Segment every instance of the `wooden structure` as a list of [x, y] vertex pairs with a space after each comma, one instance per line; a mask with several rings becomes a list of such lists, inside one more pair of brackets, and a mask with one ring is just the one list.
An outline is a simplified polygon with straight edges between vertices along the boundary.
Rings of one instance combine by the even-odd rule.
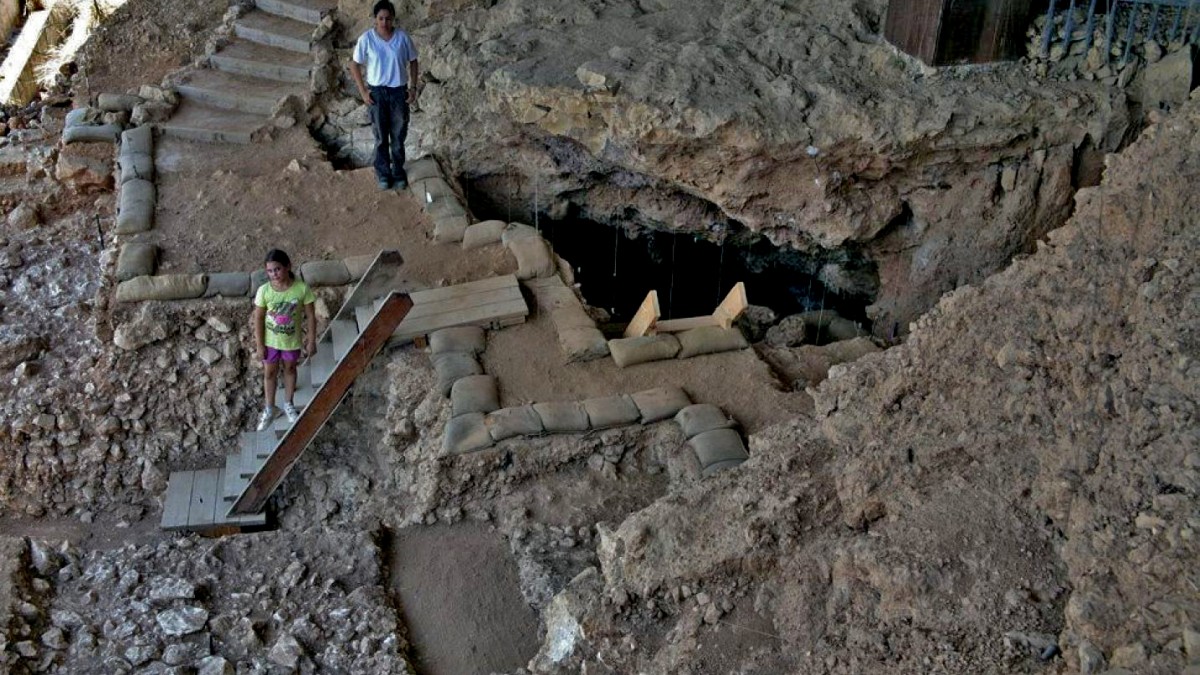
[[241, 433], [238, 450], [227, 456], [224, 468], [172, 472], [168, 485], [161, 525], [166, 530], [189, 530], [213, 535], [266, 525], [265, 505], [271, 494], [284, 479], [375, 354], [387, 344], [419, 339], [438, 329], [463, 325], [502, 326], [522, 322], [528, 313], [517, 280], [512, 275], [406, 294], [390, 291], [402, 283], [399, 272], [402, 261], [397, 252], [382, 251], [321, 336], [315, 357], [298, 367], [295, 402], [303, 411], [294, 425], [281, 416], [271, 430]]
[[1019, 58], [1025, 51], [1025, 32], [1038, 10], [1031, 0], [889, 0], [884, 30], [884, 38], [903, 51], [932, 66], [991, 62]]
[[654, 289], [649, 292], [626, 329], [624, 337], [633, 337], [670, 332], [679, 332], [705, 326], [716, 326], [727, 328], [744, 312], [748, 304], [744, 283], [739, 281], [730, 291], [725, 298], [710, 315], [667, 320], [659, 320], [660, 311], [657, 293]]

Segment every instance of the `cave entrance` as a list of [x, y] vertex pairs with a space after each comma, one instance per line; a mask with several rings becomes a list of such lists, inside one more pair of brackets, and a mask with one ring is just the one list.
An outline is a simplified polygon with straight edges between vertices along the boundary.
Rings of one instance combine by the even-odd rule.
[[865, 308], [871, 298], [834, 292], [817, 277], [827, 262], [792, 249], [776, 247], [765, 238], [728, 225], [717, 225], [720, 244], [695, 233], [609, 226], [578, 217], [559, 221], [542, 219], [537, 225], [556, 253], [570, 263], [586, 303], [609, 312], [614, 323], [628, 323], [649, 291], [657, 289], [663, 320], [710, 314], [738, 281], [745, 282], [749, 303], [771, 308], [779, 318], [806, 311], [832, 310], [867, 327]]

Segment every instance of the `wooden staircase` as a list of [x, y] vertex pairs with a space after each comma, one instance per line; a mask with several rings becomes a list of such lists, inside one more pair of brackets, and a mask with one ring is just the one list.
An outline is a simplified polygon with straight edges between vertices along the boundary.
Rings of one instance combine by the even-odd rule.
[[165, 530], [183, 530], [218, 535], [267, 526], [265, 504], [376, 353], [386, 345], [419, 339], [441, 328], [465, 325], [497, 327], [523, 322], [528, 310], [515, 277], [511, 275], [406, 294], [393, 291], [399, 284], [400, 254], [386, 250], [380, 254], [318, 340], [316, 355], [298, 368], [294, 402], [302, 412], [294, 425], [281, 415], [271, 430], [241, 433], [237, 450], [226, 457], [224, 467], [172, 472], [168, 484], [161, 525]]

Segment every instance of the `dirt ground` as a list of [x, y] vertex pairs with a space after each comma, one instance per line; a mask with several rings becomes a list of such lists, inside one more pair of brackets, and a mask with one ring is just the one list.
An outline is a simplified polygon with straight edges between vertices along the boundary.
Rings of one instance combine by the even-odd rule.
[[306, 130], [293, 127], [268, 143], [243, 146], [205, 144], [162, 138], [156, 148], [158, 200], [154, 229], [137, 237], [161, 248], [160, 273], [188, 273], [255, 270], [261, 267], [264, 253], [272, 247], [287, 250], [296, 266], [310, 260], [372, 254], [386, 248], [401, 250], [409, 280], [432, 286], [453, 284], [513, 272], [516, 264], [497, 247], [467, 252], [456, 246], [433, 246], [429, 238], [433, 227], [410, 192], [378, 190], [372, 170], [335, 171]]
[[535, 615], [521, 597], [517, 570], [504, 537], [488, 526], [466, 522], [458, 525], [408, 529], [398, 532], [391, 551], [391, 583], [399, 595], [401, 610], [415, 647], [414, 666], [421, 675], [463, 675], [469, 673], [510, 672], [523, 667], [536, 652], [538, 645], [538, 624]]

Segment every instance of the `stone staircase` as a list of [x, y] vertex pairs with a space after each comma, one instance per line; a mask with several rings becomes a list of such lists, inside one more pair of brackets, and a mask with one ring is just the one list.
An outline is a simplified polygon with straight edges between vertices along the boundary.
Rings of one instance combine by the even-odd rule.
[[337, 6], [324, 0], [257, 0], [255, 8], [238, 19], [233, 26], [234, 38], [208, 59], [207, 67], [187, 70], [179, 74], [175, 87], [182, 101], [170, 119], [158, 125], [163, 134], [202, 142], [250, 143], [257, 132], [269, 124], [272, 111], [279, 101], [290, 94], [304, 99], [309, 93], [310, 77], [314, 66], [312, 37], [323, 17]]
[[281, 415], [271, 430], [241, 433], [237, 450], [227, 456], [223, 467], [171, 472], [161, 522], [162, 529], [218, 534], [266, 526], [265, 503], [374, 356], [385, 344], [421, 340], [432, 332], [445, 328], [466, 325], [496, 327], [522, 322], [529, 312], [513, 275], [404, 294], [396, 292], [402, 258], [394, 251], [381, 252], [318, 340], [316, 355], [298, 368], [294, 402], [302, 413], [294, 425]]

